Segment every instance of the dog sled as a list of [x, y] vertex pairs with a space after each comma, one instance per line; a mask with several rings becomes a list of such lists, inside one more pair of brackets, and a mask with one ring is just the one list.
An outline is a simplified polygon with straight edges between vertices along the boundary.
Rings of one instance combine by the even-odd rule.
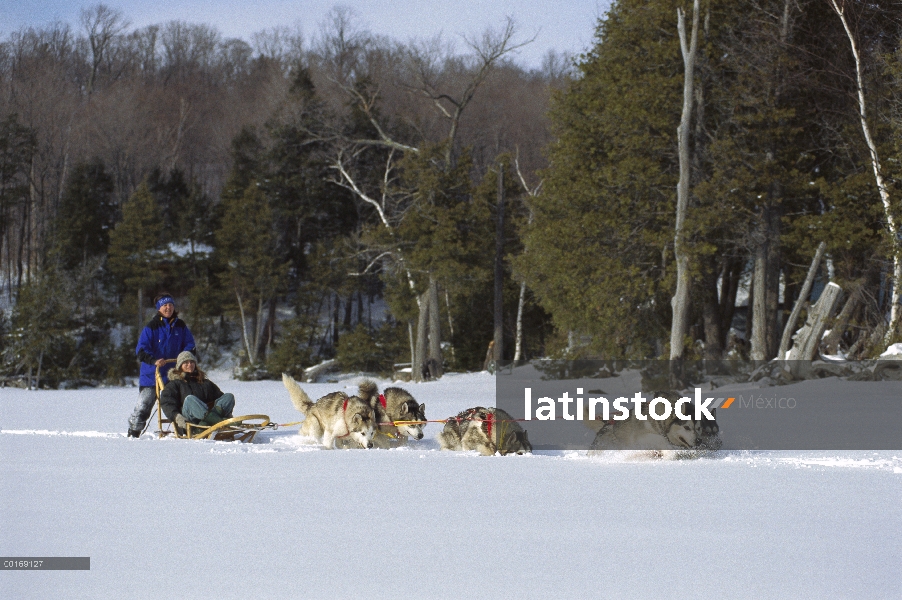
[[[235, 441], [248, 443], [252, 442], [257, 433], [266, 428], [270, 428], [275, 426], [266, 415], [246, 415], [229, 418], [214, 425], [209, 426], [186, 423], [186, 430], [181, 433], [169, 419], [164, 418], [160, 403], [160, 397], [164, 386], [161, 375], [159, 365], [155, 373], [155, 382], [156, 408], [159, 428], [157, 432], [160, 438], [172, 435], [180, 439], [210, 439], [218, 441]], [[172, 359], [165, 362], [176, 362]]]

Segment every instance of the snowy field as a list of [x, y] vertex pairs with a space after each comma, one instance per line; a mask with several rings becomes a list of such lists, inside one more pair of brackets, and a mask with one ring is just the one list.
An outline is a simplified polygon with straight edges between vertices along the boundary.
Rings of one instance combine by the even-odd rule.
[[[588, 457], [585, 452], [547, 452], [524, 456], [492, 457], [438, 451], [439, 424], [429, 424], [426, 439], [401, 449], [326, 451], [298, 443], [297, 426], [261, 433], [253, 444], [155, 439], [155, 421], [141, 439], [126, 439], [126, 420], [138, 396], [136, 387], [57, 391], [0, 390], [0, 451], [2, 455], [0, 556], [90, 556], [91, 571], [0, 571], [0, 595], [4, 598], [348, 598], [902, 598], [902, 452], [734, 452], [692, 461], [630, 461], [622, 456]], [[425, 405], [430, 419], [446, 418], [469, 406], [494, 404], [494, 378], [484, 373], [447, 376], [437, 382], [402, 385]], [[230, 382], [224, 372], [211, 377], [238, 399], [235, 414], [264, 413], [280, 424], [300, 420], [280, 382]], [[347, 387], [354, 391], [360, 378], [347, 378], [336, 384], [305, 385], [311, 397]]]

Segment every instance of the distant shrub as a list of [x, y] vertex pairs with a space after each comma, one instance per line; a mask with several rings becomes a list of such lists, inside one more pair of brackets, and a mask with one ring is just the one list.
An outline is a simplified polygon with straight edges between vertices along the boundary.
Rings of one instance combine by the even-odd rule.
[[347, 372], [366, 372], [386, 375], [391, 373], [393, 365], [398, 359], [403, 357], [406, 347], [403, 327], [390, 323], [384, 323], [379, 330], [372, 332], [360, 323], [353, 331], [343, 334], [339, 339], [336, 351], [336, 358], [342, 371]]

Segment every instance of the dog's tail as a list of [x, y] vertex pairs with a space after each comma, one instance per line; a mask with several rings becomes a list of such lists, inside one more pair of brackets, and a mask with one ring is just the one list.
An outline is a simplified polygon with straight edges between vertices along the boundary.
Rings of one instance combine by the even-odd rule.
[[298, 411], [306, 415], [308, 411], [314, 404], [314, 403], [298, 384], [294, 378], [284, 372], [282, 375], [284, 385], [288, 391], [292, 402]]
[[367, 379], [359, 384], [358, 397], [368, 404], [373, 405], [372, 399], [378, 394], [378, 387], [376, 383]]

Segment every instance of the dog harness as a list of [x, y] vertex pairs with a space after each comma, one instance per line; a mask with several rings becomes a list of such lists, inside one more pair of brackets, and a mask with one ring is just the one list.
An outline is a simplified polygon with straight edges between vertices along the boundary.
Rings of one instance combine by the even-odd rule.
[[346, 411], [348, 404], [349, 400], [350, 399], [346, 397], [343, 403], [342, 416], [345, 426], [347, 432], [343, 435], [339, 436], [335, 436], [336, 439], [344, 438], [350, 435], [350, 429], [346, 419]]

